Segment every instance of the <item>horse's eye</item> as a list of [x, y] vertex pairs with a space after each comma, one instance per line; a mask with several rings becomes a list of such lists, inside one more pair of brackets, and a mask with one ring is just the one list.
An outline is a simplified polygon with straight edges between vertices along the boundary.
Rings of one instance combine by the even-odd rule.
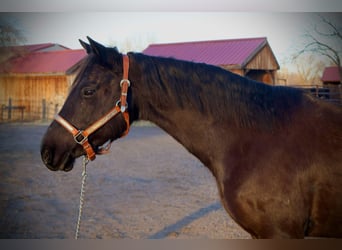
[[83, 96], [86, 97], [90, 97], [94, 95], [96, 91], [96, 89], [92, 88], [84, 88], [82, 92], [83, 92]]

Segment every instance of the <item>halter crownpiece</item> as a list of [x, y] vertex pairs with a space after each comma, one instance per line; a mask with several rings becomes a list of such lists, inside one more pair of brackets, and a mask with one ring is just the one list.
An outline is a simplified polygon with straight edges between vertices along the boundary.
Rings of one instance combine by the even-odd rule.
[[[96, 154], [94, 150], [88, 140], [89, 135], [93, 133], [105, 124], [111, 119], [120, 113], [122, 114], [125, 120], [127, 127], [125, 131], [121, 136], [122, 137], [128, 134], [129, 130], [129, 114], [127, 108], [128, 107], [127, 100], [127, 93], [130, 86], [130, 81], [128, 80], [129, 62], [129, 58], [127, 55], [123, 55], [123, 78], [120, 82], [121, 91], [121, 95], [120, 99], [116, 104], [114, 108], [97, 121], [84, 130], [80, 130], [76, 128], [58, 114], [53, 118], [68, 131], [71, 133], [76, 143], [80, 144], [83, 148], [87, 154], [87, 158], [92, 161], [96, 158]], [[97, 154], [103, 154], [108, 152], [109, 147], [105, 147], [108, 149], [101, 149]]]

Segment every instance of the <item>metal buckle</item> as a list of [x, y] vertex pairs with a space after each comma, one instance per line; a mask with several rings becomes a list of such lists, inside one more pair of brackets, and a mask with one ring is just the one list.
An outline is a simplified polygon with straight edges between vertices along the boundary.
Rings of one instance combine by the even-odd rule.
[[[75, 142], [81, 145], [83, 145], [86, 140], [87, 142], [88, 137], [83, 134], [83, 130], [79, 130], [78, 132], [74, 137]], [[80, 137], [81, 136], [80, 140], [78, 137]]]

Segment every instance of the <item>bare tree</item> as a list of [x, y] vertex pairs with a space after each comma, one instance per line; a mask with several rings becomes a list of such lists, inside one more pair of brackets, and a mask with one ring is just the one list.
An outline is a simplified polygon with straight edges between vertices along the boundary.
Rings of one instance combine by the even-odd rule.
[[110, 42], [110, 46], [117, 46], [121, 49], [119, 50], [122, 51], [126, 53], [130, 51], [137, 51], [135, 52], [141, 51], [146, 48], [149, 44], [153, 43], [155, 40], [154, 36], [150, 34], [139, 34], [127, 38], [124, 40], [120, 42], [114, 40]]
[[315, 59], [315, 57], [311, 54], [307, 55], [304, 55], [296, 60], [296, 64], [298, 75], [299, 76], [302, 83], [302, 84], [307, 85], [320, 85], [320, 77], [324, 68], [324, 64], [322, 61]]
[[9, 19], [0, 16], [0, 65], [5, 71], [10, 68], [9, 61], [7, 61], [11, 58], [23, 55], [26, 52], [21, 48], [15, 45], [21, 45], [25, 40], [25, 38], [21, 31], [17, 28], [15, 26]]
[[11, 24], [11, 23], [6, 20], [2, 18], [1, 20], [0, 18], [0, 46], [3, 47], [12, 46], [20, 44], [24, 39], [25, 41], [23, 34], [22, 36], [22, 32]]
[[340, 78], [340, 83], [342, 80], [342, 72], [341, 68], [342, 52], [342, 29], [340, 21], [341, 17], [341, 14], [336, 14], [337, 20], [333, 21], [327, 16], [322, 15], [318, 15], [320, 22], [314, 25], [314, 29], [312, 31], [308, 31], [303, 35], [306, 39], [306, 43], [303, 49], [301, 49], [294, 58], [295, 60], [301, 55], [305, 53], [312, 53], [317, 54], [323, 56], [327, 58], [335, 65], [339, 68]]

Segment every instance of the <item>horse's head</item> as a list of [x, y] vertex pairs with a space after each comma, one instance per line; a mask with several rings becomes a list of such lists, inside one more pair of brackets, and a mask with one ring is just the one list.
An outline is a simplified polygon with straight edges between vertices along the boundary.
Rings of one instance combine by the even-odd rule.
[[[80, 156], [87, 154], [86, 146], [90, 146], [93, 153], [98, 153], [102, 145], [123, 135], [128, 127], [124, 114], [116, 104], [121, 97], [121, 92], [120, 83], [123, 78], [123, 55], [118, 52], [116, 48], [108, 48], [88, 38], [90, 45], [80, 41], [88, 54], [83, 63], [67, 98], [57, 118], [52, 122], [43, 138], [41, 145], [41, 156], [44, 163], [50, 170], [61, 170], [68, 171], [72, 169], [75, 159]], [[93, 126], [94, 124], [97, 126], [88, 137], [88, 128]], [[101, 118], [104, 124], [96, 124]], [[89, 145], [83, 145], [84, 137]], [[112, 111], [116, 114], [111, 113], [112, 117], [107, 115]], [[74, 135], [72, 129], [76, 130]]]

